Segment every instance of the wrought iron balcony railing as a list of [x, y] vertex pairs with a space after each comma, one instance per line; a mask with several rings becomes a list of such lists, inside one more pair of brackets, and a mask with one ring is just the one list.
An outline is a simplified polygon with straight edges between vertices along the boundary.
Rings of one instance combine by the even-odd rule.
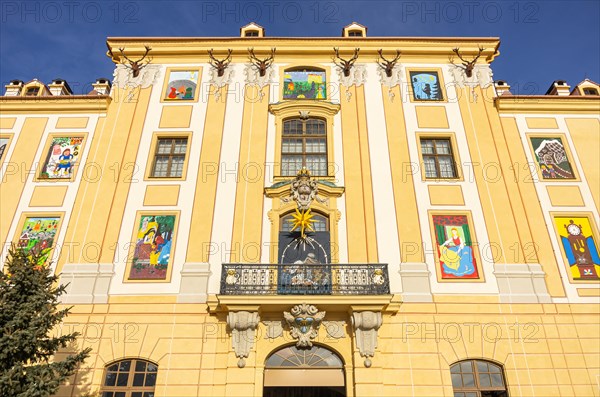
[[221, 294], [226, 295], [380, 295], [389, 294], [389, 281], [387, 264], [226, 264], [222, 264]]

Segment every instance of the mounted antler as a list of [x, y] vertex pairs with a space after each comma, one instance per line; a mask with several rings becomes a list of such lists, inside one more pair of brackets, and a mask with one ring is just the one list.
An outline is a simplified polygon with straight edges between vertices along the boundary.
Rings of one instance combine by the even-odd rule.
[[219, 60], [214, 57], [213, 53], [213, 49], [207, 51], [210, 58], [209, 62], [212, 67], [217, 70], [218, 77], [223, 77], [224, 73], [231, 61], [232, 50], [228, 48], [228, 53], [226, 58]]
[[[119, 48], [122, 57], [130, 63], [127, 66], [123, 60], [120, 62], [132, 70], [132, 75], [134, 78], [138, 76], [141, 70], [151, 62], [151, 59], [148, 59], [146, 63], [140, 63], [144, 60], [151, 50], [150, 46], [144, 46], [146, 50], [143, 56], [139, 59], [135, 61], [132, 60], [127, 57], [124, 52], [124, 48]], [[109, 47], [109, 51], [112, 56], [112, 52]]]
[[[342, 70], [345, 77], [350, 76], [350, 71], [358, 57], [360, 49], [359, 48], [355, 48], [353, 57], [348, 60], [341, 58], [339, 54], [339, 48], [334, 48], [335, 54], [335, 58], [332, 58], [333, 62]], [[336, 61], [336, 57], [338, 60], [340, 61]]]
[[383, 55], [383, 50], [379, 48], [378, 53], [382, 61], [378, 60], [377, 61], [378, 65], [384, 69], [387, 77], [392, 77], [392, 72], [397, 62], [400, 57], [401, 53], [399, 50], [396, 50], [396, 55], [394, 59], [390, 60], [386, 59]]
[[463, 68], [467, 77], [472, 77], [472, 73], [476, 62], [481, 55], [485, 48], [479, 47], [479, 51], [476, 57], [470, 61], [465, 60], [461, 55], [460, 53], [460, 49], [455, 47], [452, 51], [459, 57], [459, 59], [463, 62], [462, 65], [458, 65], [454, 64], [453, 59], [453, 57], [450, 58], [450, 62], [455, 65]]
[[273, 48], [272, 47], [270, 56], [264, 59], [259, 59], [255, 56], [253, 48], [248, 48], [250, 62], [257, 68], [261, 77], [264, 77], [268, 69], [272, 64], [274, 60], [274, 56], [277, 49]]

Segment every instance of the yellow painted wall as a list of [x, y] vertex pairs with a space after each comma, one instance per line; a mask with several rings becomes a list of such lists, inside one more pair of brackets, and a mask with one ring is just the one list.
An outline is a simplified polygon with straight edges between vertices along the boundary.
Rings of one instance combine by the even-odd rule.
[[[536, 305], [507, 305], [480, 302], [472, 303], [403, 304], [397, 315], [385, 314], [379, 333], [378, 345], [371, 369], [365, 367], [352, 339], [352, 330], [345, 312], [327, 312], [326, 320], [346, 320], [345, 338], [332, 339], [322, 326], [315, 342], [336, 351], [344, 359], [346, 379], [353, 380], [347, 388], [347, 396], [434, 396], [453, 395], [449, 367], [455, 362], [466, 359], [486, 359], [504, 366], [507, 387], [511, 396], [598, 396], [596, 380], [600, 372], [598, 334], [600, 334], [598, 306], [558, 304]], [[266, 339], [264, 324], [259, 326], [255, 345], [242, 369], [237, 367], [237, 359], [231, 350], [231, 337], [226, 328], [223, 314], [208, 314], [205, 305], [157, 303], [150, 299], [148, 304], [127, 302], [76, 307], [63, 326], [65, 332], [76, 330], [84, 335], [79, 341], [79, 347], [90, 346], [95, 350], [73, 382], [78, 390], [95, 391], [101, 386], [105, 364], [124, 357], [148, 359], [159, 364], [156, 396], [262, 396], [264, 362], [270, 353], [294, 341], [285, 329], [282, 337]], [[265, 312], [260, 315], [266, 320], [281, 318], [281, 312]], [[57, 397], [71, 396], [73, 386], [62, 387]]]

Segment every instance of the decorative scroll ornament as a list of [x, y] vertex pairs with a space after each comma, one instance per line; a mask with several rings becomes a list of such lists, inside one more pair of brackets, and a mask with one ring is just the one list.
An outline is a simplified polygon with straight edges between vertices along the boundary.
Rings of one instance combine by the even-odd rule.
[[211, 87], [211, 91], [213, 90], [215, 98], [218, 102], [221, 96], [221, 88], [228, 84], [230, 84], [235, 74], [234, 68], [228, 68], [223, 71], [223, 75], [219, 76], [219, 71], [211, 67], [210, 74], [209, 82], [209, 87]]
[[388, 88], [388, 95], [391, 101], [395, 100], [394, 99], [395, 95], [392, 91], [392, 88], [396, 86], [401, 86], [402, 78], [402, 66], [399, 64], [395, 64], [392, 68], [391, 72], [391, 76], [388, 76], [386, 70], [382, 68], [378, 68], [377, 72], [379, 75], [381, 84]]
[[350, 91], [350, 86], [355, 86], [357, 87], [364, 84], [367, 78], [367, 73], [366, 68], [364, 64], [357, 64], [351, 68], [348, 76], [345, 75], [343, 70], [339, 68], [336, 69], [338, 76], [340, 85], [342, 85], [346, 87], [345, 93], [347, 102], [349, 102], [352, 95]]
[[257, 312], [240, 311], [238, 312], [229, 312], [227, 318], [227, 324], [231, 330], [232, 334], [232, 342], [235, 355], [239, 358], [238, 367], [243, 368], [245, 365], [245, 358], [247, 358], [254, 344], [255, 335], [255, 331], [260, 320], [259, 316]]
[[310, 305], [306, 303], [294, 306], [289, 312], [283, 312], [285, 320], [290, 329], [290, 333], [293, 338], [297, 339], [296, 346], [300, 348], [312, 347], [312, 340], [317, 337], [320, 325], [326, 313], [325, 311], [319, 311], [314, 305]]
[[452, 82], [462, 89], [467, 86], [472, 89], [478, 85], [482, 88], [486, 88], [493, 83], [493, 74], [489, 65], [486, 64], [482, 65], [474, 65], [471, 77], [467, 77], [463, 68], [456, 65], [450, 65], [450, 71], [452, 78]]
[[346, 333], [345, 332], [346, 321], [323, 321], [322, 323], [329, 337], [335, 339], [339, 339], [345, 337]]
[[139, 87], [143, 89], [151, 86], [156, 83], [160, 75], [161, 66], [150, 64], [139, 70], [138, 76], [134, 78], [131, 68], [123, 64], [117, 64], [113, 74], [113, 85], [119, 88], [123, 89], [127, 87], [135, 88]]
[[317, 181], [311, 178], [310, 172], [305, 166], [303, 168], [299, 170], [295, 179], [291, 184], [291, 189], [290, 196], [282, 199], [282, 201], [287, 202], [294, 200], [297, 204], [297, 209], [301, 212], [308, 210], [313, 200], [317, 200], [323, 204], [326, 200], [318, 197], [318, 186]]
[[374, 356], [377, 345], [377, 332], [382, 324], [382, 317], [381, 312], [364, 311], [362, 312], [353, 312], [351, 318], [355, 333], [356, 344], [362, 357], [365, 357], [364, 365], [368, 368], [372, 365], [370, 358]]
[[263, 338], [268, 339], [275, 339], [283, 335], [283, 325], [281, 320], [277, 321], [263, 321], [266, 327], [265, 337]]
[[235, 269], [230, 269], [228, 270], [227, 271], [227, 275], [225, 279], [226, 284], [230, 285], [234, 285], [238, 283], [239, 281], [239, 275]]
[[276, 71], [272, 68], [268, 68], [265, 72], [265, 74], [261, 76], [260, 72], [255, 65], [250, 63], [251, 64], [245, 64], [244, 70], [245, 80], [246, 84], [256, 86], [258, 89], [258, 99], [262, 102], [264, 96], [263, 89], [266, 85], [273, 84], [276, 80]]

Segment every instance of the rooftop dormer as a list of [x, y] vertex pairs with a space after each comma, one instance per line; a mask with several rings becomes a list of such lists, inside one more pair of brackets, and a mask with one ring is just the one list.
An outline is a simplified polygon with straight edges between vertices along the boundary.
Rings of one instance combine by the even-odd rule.
[[34, 97], [47, 96], [52, 95], [48, 87], [43, 83], [36, 79], [34, 79], [23, 85], [20, 95], [28, 97]]
[[596, 96], [600, 95], [600, 85], [591, 80], [586, 78], [583, 81], [576, 85], [570, 95], [581, 96]]
[[349, 37], [353, 38], [362, 37], [366, 37], [367, 35], [367, 27], [364, 26], [356, 22], [352, 22], [352, 23], [344, 27], [342, 33], [342, 37]]
[[259, 37], [265, 37], [265, 29], [261, 26], [253, 22], [250, 23], [240, 28], [240, 33], [241, 37], [246, 37], [250, 38]]

